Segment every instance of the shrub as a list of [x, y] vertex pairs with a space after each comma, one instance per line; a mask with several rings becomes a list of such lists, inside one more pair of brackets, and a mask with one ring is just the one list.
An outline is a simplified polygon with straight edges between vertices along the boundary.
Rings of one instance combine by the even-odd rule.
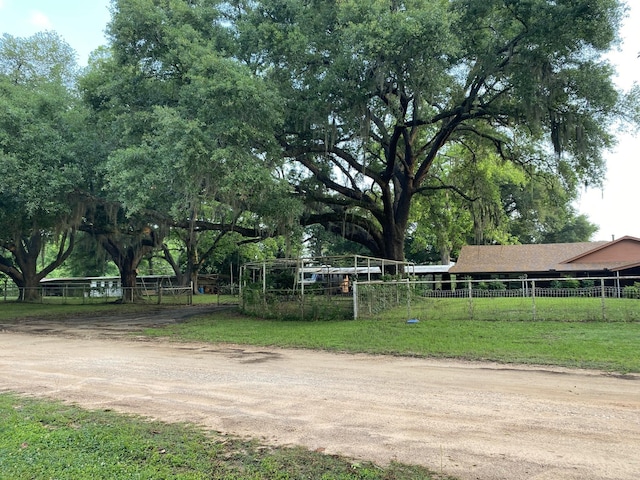
[[625, 286], [623, 290], [623, 296], [626, 298], [640, 298], [640, 282], [635, 282], [634, 285]]
[[580, 288], [580, 281], [576, 279], [570, 278], [566, 278], [562, 280], [555, 280], [550, 282], [551, 288], [555, 288], [559, 289], [563, 288], [568, 289], [575, 289]]

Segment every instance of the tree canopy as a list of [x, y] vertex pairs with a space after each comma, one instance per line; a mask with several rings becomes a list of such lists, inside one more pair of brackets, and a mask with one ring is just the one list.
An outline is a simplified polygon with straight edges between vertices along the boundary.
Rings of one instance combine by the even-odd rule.
[[[78, 155], [82, 149], [84, 113], [69, 83], [75, 69], [72, 51], [66, 43], [54, 34], [38, 34], [31, 37], [22, 39], [4, 35], [0, 41], [0, 250], [0, 271], [5, 273], [19, 286], [23, 297], [37, 296], [38, 282], [65, 260], [71, 252], [76, 228], [82, 214], [74, 193], [83, 183]], [[55, 257], [38, 271], [37, 259], [48, 242], [57, 237], [59, 249]]]
[[[281, 124], [282, 111], [272, 88], [225, 52], [229, 37], [228, 29], [220, 25], [221, 13], [214, 2], [121, 0], [113, 2], [113, 16], [108, 28], [110, 49], [95, 56], [81, 84], [84, 97], [95, 113], [95, 123], [110, 132], [111, 146], [101, 167], [101, 190], [93, 193], [121, 207], [119, 219], [145, 218], [151, 231], [160, 232], [153, 224], [183, 229], [184, 235], [178, 235], [186, 244], [188, 262], [186, 279], [194, 280], [198, 269], [212, 249], [197, 250], [201, 234], [212, 231], [218, 236], [233, 232], [259, 239], [278, 230], [280, 224], [297, 222], [296, 208], [288, 193], [288, 184], [277, 180], [273, 174], [280, 161], [273, 153], [275, 146], [274, 128]], [[160, 248], [162, 240], [157, 236], [148, 248]], [[141, 255], [130, 257], [139, 262]]]
[[602, 56], [615, 43], [623, 6], [616, 0], [586, 0], [558, 1], [456, 0], [393, 2], [378, 0], [329, 2], [268, 0], [259, 2], [238, 2], [238, 14], [233, 18], [242, 50], [237, 56], [277, 86], [286, 106], [285, 124], [278, 137], [283, 155], [292, 162], [291, 178], [310, 207], [306, 223], [319, 223], [367, 246], [378, 255], [399, 260], [404, 257], [404, 237], [410, 222], [411, 198], [427, 189], [437, 159], [463, 148], [474, 154], [477, 145], [490, 146], [502, 159], [554, 173], [569, 190], [579, 183], [598, 184], [603, 174], [603, 153], [614, 141], [608, 127], [620, 111], [619, 93], [612, 83], [613, 69]]

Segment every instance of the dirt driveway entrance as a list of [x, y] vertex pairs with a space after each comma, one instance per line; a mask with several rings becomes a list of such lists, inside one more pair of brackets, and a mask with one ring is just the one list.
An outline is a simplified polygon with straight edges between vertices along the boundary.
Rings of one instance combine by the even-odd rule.
[[198, 308], [126, 318], [76, 319], [63, 322], [31, 321], [17, 325], [0, 325], [0, 389], [68, 400], [89, 408], [107, 408], [172, 421], [190, 421], [223, 432], [260, 438], [269, 443], [302, 445], [328, 453], [337, 453], [384, 463], [392, 460], [423, 465], [463, 479], [598, 479], [635, 480], [640, 477], [640, 376], [613, 376], [594, 371], [361, 355], [223, 345], [187, 344], [125, 339], [122, 334], [145, 325], [160, 324], [200, 312]]

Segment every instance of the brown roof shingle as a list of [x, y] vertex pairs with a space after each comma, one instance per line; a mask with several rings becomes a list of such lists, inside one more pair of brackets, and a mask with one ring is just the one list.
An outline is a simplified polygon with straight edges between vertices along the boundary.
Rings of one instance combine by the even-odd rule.
[[[450, 269], [450, 273], [460, 274], [465, 273], [525, 273], [557, 271], [574, 271], [584, 269], [585, 265], [581, 264], [570, 264], [562, 263], [570, 259], [575, 258], [591, 250], [601, 247], [609, 242], [603, 241], [601, 242], [563, 243], [555, 244], [500, 245], [463, 246], [456, 265]], [[602, 265], [595, 269], [601, 270]]]

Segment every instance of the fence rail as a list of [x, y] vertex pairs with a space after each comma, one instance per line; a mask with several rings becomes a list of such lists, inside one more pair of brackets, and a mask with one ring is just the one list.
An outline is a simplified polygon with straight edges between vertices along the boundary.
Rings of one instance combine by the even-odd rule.
[[192, 304], [192, 287], [158, 287], [148, 288], [144, 286], [139, 286], [132, 288], [95, 287], [88, 284], [75, 284], [57, 284], [53, 286], [44, 286], [28, 289], [6, 284], [1, 286], [0, 301], [6, 302], [21, 299], [28, 299], [29, 301], [46, 304], [90, 304], [111, 303], [123, 299], [135, 299], [144, 302], [159, 304]]
[[391, 309], [406, 309], [407, 318], [437, 319], [446, 318], [491, 320], [501, 318], [517, 320], [640, 321], [640, 277], [603, 277], [597, 278], [554, 279], [547, 278], [508, 280], [460, 280], [448, 282], [441, 281], [407, 280], [392, 282], [354, 282], [353, 318], [375, 317]]

